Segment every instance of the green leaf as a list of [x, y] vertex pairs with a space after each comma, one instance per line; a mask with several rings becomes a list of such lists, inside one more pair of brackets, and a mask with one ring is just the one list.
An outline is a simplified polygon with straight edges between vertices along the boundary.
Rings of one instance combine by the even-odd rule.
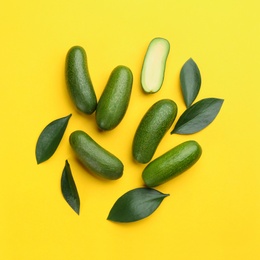
[[199, 69], [197, 65], [193, 60], [191, 57], [190, 59], [186, 61], [181, 70], [180, 77], [181, 87], [184, 100], [187, 108], [190, 107], [193, 102], [196, 98], [199, 92], [201, 85], [201, 77]]
[[215, 118], [219, 112], [224, 101], [223, 99], [211, 98], [208, 98], [200, 100], [187, 109], [184, 112], [180, 117], [177, 122], [171, 134], [175, 133], [180, 134], [192, 134], [197, 132], [203, 129], [209, 125]]
[[164, 194], [154, 189], [148, 188], [137, 188], [132, 190], [131, 190], [126, 193], [119, 198], [115, 203], [111, 209], [107, 219], [112, 221], [119, 222], [132, 222], [140, 220], [152, 214], [159, 206], [164, 198], [170, 194]]
[[73, 210], [78, 214], [79, 214], [80, 208], [80, 199], [78, 193], [72, 174], [70, 166], [67, 160], [65, 162], [65, 166], [62, 173], [61, 182], [61, 190], [64, 198]]
[[37, 141], [36, 148], [36, 159], [38, 164], [39, 164], [47, 160], [53, 155], [57, 148], [63, 136], [69, 121], [71, 114], [67, 116], [53, 121], [46, 126], [41, 133]]

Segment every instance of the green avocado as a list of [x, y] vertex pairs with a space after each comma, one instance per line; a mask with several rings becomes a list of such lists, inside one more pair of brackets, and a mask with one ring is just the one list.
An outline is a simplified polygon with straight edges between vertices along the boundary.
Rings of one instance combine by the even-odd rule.
[[165, 73], [166, 65], [167, 58], [170, 50], [170, 45], [169, 41], [163, 38], [157, 37], [152, 40], [148, 46], [147, 51], [145, 55], [141, 72], [141, 84], [142, 88], [145, 93], [154, 93], [158, 92], [161, 88], [163, 83]]
[[123, 174], [124, 166], [122, 162], [114, 155], [102, 147], [96, 142], [86, 133], [80, 130], [78, 130], [71, 133], [69, 140], [71, 146], [76, 155], [76, 156], [89, 172], [106, 179], [113, 180], [119, 179]]
[[151, 106], [143, 117], [137, 128], [136, 132], [134, 136], [132, 147], [132, 153], [135, 160], [140, 163], [148, 163], [152, 158], [158, 146], [162, 139], [173, 123], [176, 117], [177, 113], [177, 106], [175, 102], [169, 99], [161, 99], [155, 103]]
[[97, 104], [97, 100], [93, 85], [90, 76], [87, 64], [87, 56], [85, 51], [82, 47], [78, 46], [73, 46], [68, 52], [66, 58], [65, 73], [67, 88], [70, 96], [74, 104], [78, 110], [86, 114], [92, 114], [96, 109]]
[[154, 187], [162, 184], [168, 181], [182, 173], [188, 169], [192, 166], [198, 161], [201, 156], [202, 152], [201, 146], [195, 141], [190, 140], [180, 144], [162, 155], [149, 163], [144, 169], [142, 173], [142, 178], [146, 186], [150, 187]]
[[133, 76], [131, 71], [128, 67], [120, 65], [115, 68], [112, 72], [98, 102], [96, 113], [96, 120], [98, 127], [102, 130], [111, 130], [115, 128], [122, 120], [127, 110], [129, 103], [132, 90]]

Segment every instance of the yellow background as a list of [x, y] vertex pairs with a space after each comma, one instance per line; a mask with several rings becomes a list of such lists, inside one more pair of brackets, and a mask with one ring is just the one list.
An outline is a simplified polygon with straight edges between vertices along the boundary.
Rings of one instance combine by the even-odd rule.
[[[260, 259], [260, 173], [259, 169], [260, 95], [260, 34], [259, 1], [221, 0], [217, 1], [199, 0], [178, 1], [174, 0], [89, 1], [85, 0], [42, 1], [3, 1], [0, 10], [0, 30], [1, 40], [0, 57], [1, 115], [0, 156], [1, 160], [0, 217], [1, 222], [0, 258], [5, 260], [22, 259], [66, 259], [136, 259], [217, 260]], [[179, 143], [191, 139], [198, 141], [203, 149], [203, 155], [197, 164], [185, 173], [157, 189], [170, 195], [152, 215], [145, 219], [134, 223], [124, 224], [113, 223], [105, 219], [115, 200], [128, 190], [142, 186], [141, 173], [144, 166], [134, 163], [131, 156], [131, 143], [136, 128], [144, 112], [156, 101], [162, 98], [172, 98], [179, 106], [178, 118], [185, 108], [180, 90], [179, 73], [183, 63], [191, 57], [198, 63], [202, 77], [202, 86], [197, 100], [208, 97], [224, 98], [224, 104], [218, 116], [212, 124], [197, 134], [185, 136], [167, 134], [156, 151], [156, 157]], [[125, 65], [132, 69], [134, 77], [133, 90], [129, 107], [121, 124], [111, 132], [100, 133], [96, 126], [94, 116], [84, 116], [76, 111], [68, 96], [64, 75], [64, 63], [67, 50], [74, 45], [81, 45], [87, 52], [89, 69], [96, 93], [99, 98], [113, 68], [119, 65]], [[68, 143], [69, 134], [76, 129], [85, 130], [98, 142], [120, 158], [125, 166], [124, 177], [114, 182], [102, 181], [89, 174], [77, 163]], [[151, 39], [158, 36], [167, 38], [171, 45], [162, 89], [154, 95], [146, 95], [141, 91], [139, 78], [144, 54]], [[40, 132], [52, 120], [65, 116], [72, 113], [67, 130], [58, 149], [52, 158], [43, 164], [37, 165], [35, 158], [35, 145]], [[80, 217], [70, 208], [63, 198], [60, 189], [60, 177], [67, 158], [70, 163], [81, 201]]]

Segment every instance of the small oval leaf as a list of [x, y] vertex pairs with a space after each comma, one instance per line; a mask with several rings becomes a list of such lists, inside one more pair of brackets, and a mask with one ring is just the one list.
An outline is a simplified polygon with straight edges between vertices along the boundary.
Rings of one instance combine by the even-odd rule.
[[62, 173], [61, 182], [61, 190], [64, 198], [73, 210], [78, 214], [79, 214], [80, 208], [80, 199], [78, 193], [72, 174], [70, 166], [67, 160], [65, 162], [65, 166]]
[[198, 132], [208, 126], [215, 118], [219, 112], [224, 101], [223, 99], [211, 98], [206, 98], [197, 102], [187, 109], [184, 112], [180, 117], [177, 122], [171, 134], [175, 133], [180, 134], [192, 134]]
[[53, 155], [57, 148], [63, 136], [69, 121], [71, 114], [67, 116], [53, 121], [46, 126], [41, 133], [37, 141], [36, 148], [36, 159], [38, 164], [39, 164], [47, 160]]
[[182, 92], [185, 103], [187, 108], [190, 107], [193, 102], [196, 98], [199, 92], [201, 85], [201, 77], [199, 69], [197, 65], [191, 57], [183, 66], [180, 73], [180, 79]]
[[140, 220], [152, 214], [159, 206], [165, 197], [170, 195], [168, 194], [164, 194], [154, 189], [148, 188], [137, 188], [127, 192], [118, 199], [113, 206], [109, 214], [107, 219], [112, 221], [119, 222], [132, 222]]

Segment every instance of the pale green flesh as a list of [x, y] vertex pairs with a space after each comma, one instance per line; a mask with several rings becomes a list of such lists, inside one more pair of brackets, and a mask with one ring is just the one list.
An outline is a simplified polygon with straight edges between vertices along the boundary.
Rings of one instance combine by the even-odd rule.
[[148, 93], [154, 93], [158, 91], [161, 87], [164, 79], [164, 77], [166, 62], [170, 49], [170, 45], [168, 41], [166, 39], [160, 38], [154, 38], [149, 45], [144, 60], [141, 76], [141, 84], [144, 91]]

